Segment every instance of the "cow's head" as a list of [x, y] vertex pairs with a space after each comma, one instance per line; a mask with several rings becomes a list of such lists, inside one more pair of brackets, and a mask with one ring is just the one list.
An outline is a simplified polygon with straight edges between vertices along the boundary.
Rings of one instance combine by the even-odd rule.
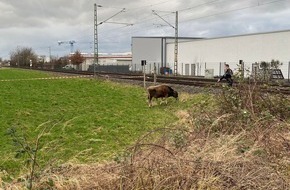
[[176, 91], [173, 92], [173, 97], [177, 99], [176, 100], [178, 99], [178, 92]]

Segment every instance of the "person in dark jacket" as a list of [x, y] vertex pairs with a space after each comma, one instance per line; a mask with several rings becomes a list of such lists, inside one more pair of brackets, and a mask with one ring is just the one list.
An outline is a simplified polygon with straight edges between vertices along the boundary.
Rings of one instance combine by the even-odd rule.
[[233, 78], [232, 80], [233, 71], [230, 69], [228, 64], [225, 64], [225, 69], [224, 69], [225, 71], [224, 75], [219, 78], [217, 82], [219, 82], [224, 79], [226, 79], [227, 82], [229, 86], [232, 86], [233, 84]]

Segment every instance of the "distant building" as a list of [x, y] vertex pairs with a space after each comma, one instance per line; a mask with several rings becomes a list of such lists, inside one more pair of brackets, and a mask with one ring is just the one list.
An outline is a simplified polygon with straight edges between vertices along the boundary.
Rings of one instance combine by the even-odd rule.
[[[98, 64], [101, 65], [131, 65], [132, 63], [132, 54], [130, 53], [115, 53], [113, 54], [100, 54], [98, 57]], [[87, 70], [91, 64], [92, 66], [94, 62], [94, 55], [92, 54], [81, 54], [84, 56], [85, 60], [80, 66], [81, 70]]]

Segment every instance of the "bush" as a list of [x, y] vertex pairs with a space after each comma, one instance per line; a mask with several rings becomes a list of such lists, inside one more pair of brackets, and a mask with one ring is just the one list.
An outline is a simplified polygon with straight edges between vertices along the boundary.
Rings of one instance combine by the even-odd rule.
[[276, 94], [270, 94], [265, 91], [271, 87], [258, 85], [256, 82], [240, 82], [237, 86], [237, 88], [223, 88], [221, 95], [217, 98], [219, 106], [219, 111], [224, 114], [229, 113], [233, 114], [234, 118], [235, 119], [247, 122], [248, 121], [252, 122], [257, 120], [257, 118], [266, 116], [275, 118], [281, 120], [285, 120], [290, 118], [289, 97], [280, 93]]

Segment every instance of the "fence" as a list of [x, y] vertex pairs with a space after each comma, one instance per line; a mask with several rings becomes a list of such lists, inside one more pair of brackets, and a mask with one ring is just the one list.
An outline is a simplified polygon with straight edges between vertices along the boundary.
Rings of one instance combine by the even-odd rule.
[[90, 65], [88, 69], [88, 71], [93, 72], [95, 70], [97, 72], [102, 72], [119, 73], [130, 73], [130, 66], [128, 65], [121, 65], [115, 64], [117, 65], [110, 64], [112, 65], [95, 65], [95, 68], [94, 65]]
[[[234, 73], [238, 72], [241, 66], [238, 62], [200, 62], [184, 63], [180, 62], [182, 63], [178, 63], [177, 72], [178, 70], [178, 75], [196, 77], [206, 77], [211, 78], [220, 76], [224, 74], [224, 63], [229, 64], [230, 68], [232, 69]], [[116, 64], [102, 65], [95, 65], [95, 69], [93, 65], [89, 65], [87, 70], [93, 72], [94, 70], [97, 72], [125, 73], [133, 73], [131, 72], [143, 73], [143, 69], [140, 63], [139, 64], [121, 65]], [[156, 67], [156, 74], [160, 75], [161, 74], [173, 74], [174, 63], [167, 63], [163, 65], [157, 62], [147, 62], [145, 66], [145, 70], [146, 74], [152, 74], [154, 71], [154, 67]], [[257, 62], [244, 62], [244, 77], [251, 77], [261, 70], [260, 64]], [[290, 61], [288, 62], [281, 62], [283, 63], [279, 68], [282, 73], [284, 78], [290, 83]], [[53, 69], [60, 70], [65, 69], [62, 67], [50, 66], [48, 67]], [[38, 69], [48, 69], [46, 66]]]
[[[160, 71], [161, 65], [162, 67], [161, 63], [149, 62], [149, 63], [147, 62], [145, 66], [145, 73], [148, 74], [152, 74], [154, 71], [154, 65], [156, 68], [156, 74], [163, 74]], [[143, 68], [142, 68], [141, 64], [132, 64], [130, 68], [131, 71], [134, 72], [143, 72]]]
[[[241, 68], [241, 66], [239, 62], [195, 62], [193, 63], [179, 63], [178, 66], [177, 71], [178, 69], [178, 75], [196, 77], [216, 77], [220, 76], [224, 74], [224, 63], [229, 64], [230, 68], [234, 71], [232, 72], [237, 73]], [[261, 69], [258, 62], [244, 62], [244, 77], [252, 77], [257, 71], [261, 70]], [[284, 62], [279, 68], [282, 72], [284, 79], [287, 79], [290, 83], [290, 62]], [[161, 63], [149, 63], [151, 62], [147, 63], [145, 67], [145, 71], [148, 75], [152, 73], [154, 69], [154, 65], [156, 65], [157, 69], [157, 74], [160, 74]], [[131, 69], [129, 69], [133, 72], [142, 72], [142, 68], [141, 64], [132, 64]], [[173, 70], [174, 66], [173, 63], [167, 63], [166, 68]], [[170, 73], [169, 71], [168, 74]]]

